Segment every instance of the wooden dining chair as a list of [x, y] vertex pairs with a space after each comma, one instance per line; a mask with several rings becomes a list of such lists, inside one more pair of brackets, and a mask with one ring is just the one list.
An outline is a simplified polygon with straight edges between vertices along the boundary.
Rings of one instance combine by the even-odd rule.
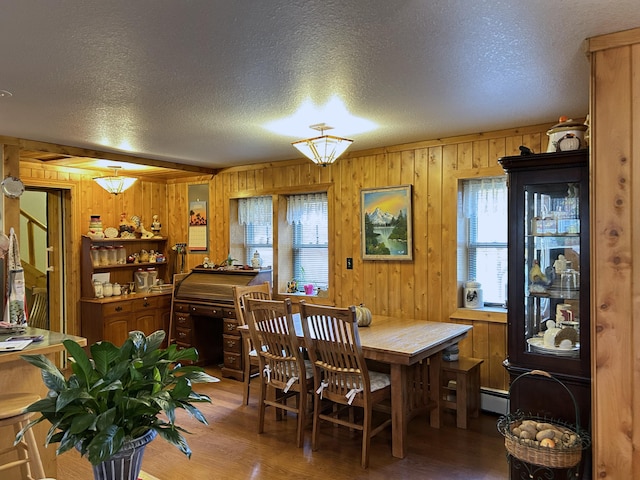
[[[390, 398], [390, 378], [388, 374], [368, 370], [362, 350], [358, 330], [355, 307], [341, 308], [308, 304], [301, 300], [300, 305], [301, 321], [309, 357], [314, 369], [314, 389], [316, 397], [314, 403], [312, 442], [312, 450], [317, 450], [320, 419], [361, 431], [363, 435], [361, 464], [364, 469], [369, 466], [370, 439], [391, 424], [391, 418], [385, 419], [379, 425], [372, 427], [373, 407]], [[351, 407], [362, 407], [364, 415], [361, 423], [355, 420]], [[339, 407], [328, 411], [322, 411], [322, 401], [332, 402]], [[348, 410], [349, 415], [345, 418], [344, 410]]]
[[[244, 300], [247, 298], [272, 300], [272, 294], [270, 282], [266, 281], [261, 284], [255, 285], [239, 286], [241, 285], [232, 286], [236, 314], [236, 318], [240, 325], [247, 325], [245, 318]], [[249, 401], [250, 385], [251, 378], [259, 372], [258, 368], [259, 364], [258, 356], [250, 336], [246, 336], [245, 344], [243, 346], [243, 404], [248, 405]]]
[[[300, 340], [296, 335], [293, 323], [291, 302], [288, 298], [281, 301], [246, 298], [244, 302], [247, 323], [258, 355], [261, 374], [258, 433], [263, 433], [266, 406], [272, 406], [278, 410], [296, 413], [298, 418], [297, 427], [297, 447], [303, 447], [303, 433], [307, 403], [307, 391], [313, 388], [313, 373], [310, 365], [305, 362]], [[288, 405], [287, 400], [292, 396], [296, 396], [296, 406]], [[267, 398], [267, 388], [272, 390]]]
[[36, 328], [47, 329], [49, 328], [48, 293], [47, 288], [35, 287], [32, 290], [32, 295], [33, 301], [28, 318], [28, 326]]

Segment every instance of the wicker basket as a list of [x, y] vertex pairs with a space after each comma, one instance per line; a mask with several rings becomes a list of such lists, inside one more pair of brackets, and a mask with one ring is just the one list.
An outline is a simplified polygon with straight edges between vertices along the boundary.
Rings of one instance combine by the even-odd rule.
[[[582, 451], [588, 448], [591, 443], [589, 433], [579, 428], [579, 413], [577, 404], [573, 395], [564, 384], [546, 372], [535, 370], [523, 374], [515, 379], [510, 388], [521, 378], [528, 375], [543, 375], [559, 383], [569, 394], [573, 402], [576, 414], [576, 425], [574, 426], [561, 421], [545, 417], [533, 416], [518, 412], [500, 417], [497, 424], [498, 430], [505, 438], [505, 446], [509, 454], [522, 461], [535, 465], [556, 469], [571, 468], [579, 464], [582, 457]], [[539, 442], [523, 440], [513, 433], [513, 429], [520, 426], [525, 420], [531, 420], [537, 423], [546, 423], [566, 433], [567, 436], [575, 435], [575, 440], [566, 446], [561, 441], [554, 447], [540, 446]]]

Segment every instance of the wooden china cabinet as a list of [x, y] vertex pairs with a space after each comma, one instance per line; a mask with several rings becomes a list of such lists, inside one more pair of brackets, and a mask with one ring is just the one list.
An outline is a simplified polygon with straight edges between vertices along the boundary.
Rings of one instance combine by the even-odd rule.
[[[508, 356], [504, 363], [512, 382], [523, 373], [535, 370], [546, 371], [567, 386], [577, 403], [577, 413], [570, 395], [558, 383], [544, 377], [529, 375], [520, 379], [510, 390], [510, 411], [547, 417], [574, 425], [578, 421], [581, 429], [591, 431], [591, 414], [589, 246], [589, 150], [576, 151], [504, 157], [498, 160], [508, 175], [509, 200], [508, 211]], [[532, 477], [518, 459], [510, 458], [511, 478], [567, 478], [565, 472], [539, 472]], [[585, 452], [578, 470], [582, 478], [591, 478], [589, 452]]]
[[135, 281], [134, 272], [151, 268], [158, 272], [158, 278], [168, 281], [169, 267], [167, 262], [113, 262], [103, 265], [92, 260], [92, 250], [99, 248], [122, 248], [126, 258], [143, 250], [161, 253], [167, 256], [166, 245], [166, 238], [156, 237], [148, 239], [124, 239], [120, 238], [106, 239], [92, 239], [83, 235], [82, 240], [82, 268], [81, 289], [82, 297], [80, 301], [81, 317], [81, 332], [83, 337], [87, 338], [88, 345], [104, 340], [120, 345], [127, 339], [130, 331], [135, 330], [143, 331], [147, 335], [157, 330], [162, 329], [168, 332], [171, 309], [171, 288], [157, 290], [144, 293], [139, 292], [96, 298], [92, 279], [94, 274], [106, 274], [111, 282], [126, 286]]

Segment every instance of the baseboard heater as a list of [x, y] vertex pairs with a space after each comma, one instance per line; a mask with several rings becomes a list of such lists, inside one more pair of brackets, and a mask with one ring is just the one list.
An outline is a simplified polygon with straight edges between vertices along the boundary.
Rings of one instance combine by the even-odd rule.
[[485, 387], [481, 387], [481, 410], [498, 414], [500, 415], [504, 415], [508, 413], [509, 403], [509, 396], [508, 391], [493, 389]]

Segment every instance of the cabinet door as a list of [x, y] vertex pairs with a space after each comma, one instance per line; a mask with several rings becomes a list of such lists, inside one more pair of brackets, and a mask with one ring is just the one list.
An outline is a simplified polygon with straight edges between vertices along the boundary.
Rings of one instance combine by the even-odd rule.
[[158, 302], [156, 297], [145, 297], [133, 300], [132, 305], [132, 315], [130, 323], [131, 330], [139, 330], [148, 335], [152, 333], [158, 329], [157, 312], [156, 313]]
[[589, 376], [589, 330], [588, 175], [586, 168], [568, 167], [517, 172], [510, 177], [510, 218], [519, 224], [510, 231], [509, 286], [510, 290], [509, 313], [509, 355], [511, 363], [530, 369], [541, 369], [562, 374]]
[[109, 316], [104, 318], [104, 340], [110, 342], [119, 347], [125, 342], [128, 337], [129, 331], [129, 317], [125, 316]]

